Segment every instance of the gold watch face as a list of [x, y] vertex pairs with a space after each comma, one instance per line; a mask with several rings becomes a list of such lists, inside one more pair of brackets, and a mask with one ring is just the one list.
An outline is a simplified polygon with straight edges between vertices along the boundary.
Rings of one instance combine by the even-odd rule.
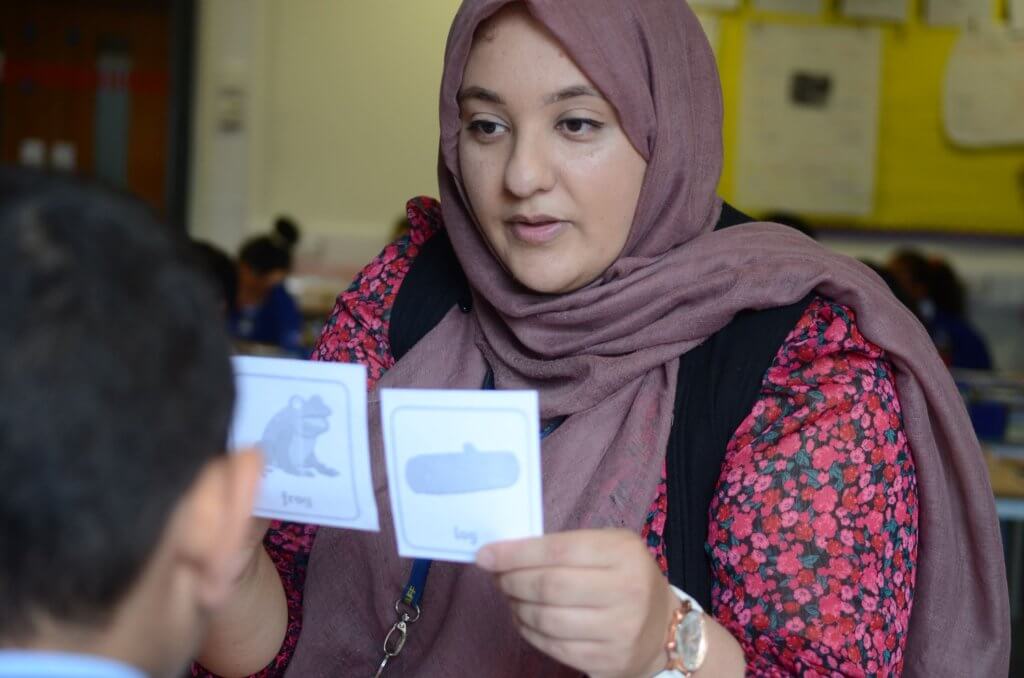
[[676, 650], [686, 671], [691, 672], [697, 671], [703, 664], [707, 650], [707, 643], [705, 631], [705, 623], [703, 613], [696, 610], [690, 610], [683, 618], [676, 629]]

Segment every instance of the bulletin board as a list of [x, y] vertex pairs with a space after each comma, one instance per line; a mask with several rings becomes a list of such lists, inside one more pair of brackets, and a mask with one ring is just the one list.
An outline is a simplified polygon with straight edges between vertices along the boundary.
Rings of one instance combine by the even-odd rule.
[[846, 216], [870, 215], [874, 204], [880, 61], [880, 32], [877, 27], [805, 26], [761, 22], [748, 25], [741, 97], [735, 175], [737, 202], [748, 209], [793, 211], [798, 213], [823, 212]]
[[[716, 50], [722, 82], [725, 108], [725, 164], [720, 190], [724, 198], [744, 209], [737, 193], [737, 176], [744, 55], [751, 25], [769, 22], [800, 26], [878, 27], [881, 43], [880, 85], [874, 187], [871, 209], [860, 215], [808, 211], [804, 215], [815, 224], [871, 230], [944, 232], [951, 233], [1024, 237], [1024, 146], [989, 148], [960, 148], [948, 138], [943, 119], [943, 100], [948, 60], [961, 33], [962, 28], [930, 25], [925, 21], [926, 0], [908, 0], [905, 21], [848, 18], [842, 14], [841, 3], [828, 3], [822, 13], [811, 15], [760, 11], [748, 0], [735, 9], [718, 12]], [[992, 3], [992, 16], [1003, 13], [1002, 4]]]

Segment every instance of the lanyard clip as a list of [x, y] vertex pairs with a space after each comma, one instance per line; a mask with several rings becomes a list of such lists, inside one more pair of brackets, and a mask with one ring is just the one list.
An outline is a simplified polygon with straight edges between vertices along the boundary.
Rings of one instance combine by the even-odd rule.
[[402, 650], [406, 641], [408, 628], [407, 623], [404, 619], [394, 624], [386, 636], [384, 643], [384, 651], [387, 656], [392, 657], [397, 656]]
[[374, 678], [379, 678], [383, 673], [389, 661], [400, 654], [407, 640], [409, 625], [416, 622], [420, 617], [421, 612], [418, 605], [406, 603], [402, 598], [395, 601], [395, 611], [399, 618], [393, 625], [386, 635], [383, 645], [384, 655], [375, 674]]

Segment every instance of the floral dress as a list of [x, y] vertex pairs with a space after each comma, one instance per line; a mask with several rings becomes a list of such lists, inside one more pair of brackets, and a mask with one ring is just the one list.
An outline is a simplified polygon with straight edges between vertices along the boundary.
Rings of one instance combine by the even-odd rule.
[[[859, 333], [853, 310], [820, 297], [813, 300], [781, 346], [763, 380], [757, 402], [727, 445], [722, 471], [710, 509], [707, 549], [713, 574], [711, 614], [737, 638], [745, 652], [749, 676], [866, 676], [900, 674], [913, 596], [917, 550], [918, 502], [915, 469], [903, 428], [891, 365], [882, 351]], [[401, 284], [424, 243], [444, 226], [438, 203], [430, 198], [416, 198], [407, 204], [410, 232], [384, 249], [341, 295], [315, 349], [313, 360], [361, 363], [367, 367], [370, 388], [394, 362], [388, 343], [389, 316]], [[264, 543], [282, 577], [288, 601], [289, 622], [284, 645], [275, 660], [256, 676], [266, 678], [283, 674], [300, 634], [303, 584], [317, 526], [275, 522]], [[663, 536], [668, 500], [664, 475], [640, 532], [663, 573], [668, 573]], [[197, 665], [193, 676], [211, 676]]]

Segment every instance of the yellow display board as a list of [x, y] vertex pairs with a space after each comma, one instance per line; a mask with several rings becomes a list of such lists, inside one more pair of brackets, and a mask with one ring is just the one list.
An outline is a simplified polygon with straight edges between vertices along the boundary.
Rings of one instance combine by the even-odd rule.
[[[947, 61], [960, 30], [932, 27], [921, 22], [921, 0], [912, 0], [907, 24], [870, 23], [883, 29], [883, 49], [874, 213], [866, 217], [837, 220], [826, 215], [804, 215], [813, 223], [868, 229], [938, 231], [962, 233], [1024, 236], [1024, 146], [991, 150], [958, 149], [947, 140], [942, 124], [942, 91]], [[756, 11], [748, 1], [741, 10], [719, 14], [719, 41], [716, 47], [725, 101], [725, 167], [720, 188], [725, 199], [734, 198], [734, 174], [744, 43], [747, 26], [757, 21], [803, 24], [831, 24], [862, 25], [867, 22], [843, 18], [831, 2], [826, 14], [816, 17], [772, 14]]]

